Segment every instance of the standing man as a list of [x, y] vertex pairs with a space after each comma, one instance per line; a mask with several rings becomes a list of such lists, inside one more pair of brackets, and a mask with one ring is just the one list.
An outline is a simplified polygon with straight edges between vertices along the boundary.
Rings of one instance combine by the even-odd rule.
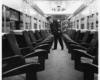
[[53, 50], [57, 49], [57, 45], [58, 39], [61, 46], [61, 50], [63, 50], [63, 45], [61, 32], [60, 26], [58, 22], [55, 20], [54, 22], [51, 16], [50, 16], [48, 17], [47, 18], [47, 19], [50, 24], [51, 32], [54, 36], [54, 46]]

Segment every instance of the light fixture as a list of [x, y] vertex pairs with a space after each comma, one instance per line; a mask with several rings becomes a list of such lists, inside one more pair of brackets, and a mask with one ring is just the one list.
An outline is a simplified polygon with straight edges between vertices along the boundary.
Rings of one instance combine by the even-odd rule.
[[[53, 11], [65, 11], [66, 10], [66, 7], [63, 6], [64, 5], [63, 2], [60, 1], [55, 1], [55, 2], [53, 0], [52, 5], [51, 5], [52, 7], [51, 8]], [[55, 6], [56, 5], [56, 6]], [[62, 6], [61, 6], [62, 5]], [[62, 6], [63, 6], [63, 7]]]
[[61, 6], [57, 6], [56, 8], [52, 8], [53, 11], [65, 11], [66, 9], [65, 8], [61, 8]]
[[59, 22], [61, 20], [58, 19], [57, 21]]

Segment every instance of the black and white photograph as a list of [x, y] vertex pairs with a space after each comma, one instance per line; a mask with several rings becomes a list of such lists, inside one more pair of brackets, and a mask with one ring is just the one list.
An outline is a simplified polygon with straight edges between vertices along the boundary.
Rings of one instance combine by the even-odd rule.
[[99, 29], [99, 13], [100, 9], [99, 7], [100, 3], [99, 0], [2, 0], [1, 5], [1, 22], [0, 20], [1, 26], [1, 42], [1, 64], [0, 62], [1, 70], [1, 80], [99, 80], [99, 61]]

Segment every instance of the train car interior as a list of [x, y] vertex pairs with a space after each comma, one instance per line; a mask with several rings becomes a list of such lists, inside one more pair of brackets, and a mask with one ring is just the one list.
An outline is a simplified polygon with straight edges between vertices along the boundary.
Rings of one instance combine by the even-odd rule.
[[[99, 80], [99, 51], [98, 47], [99, 39], [98, 35], [99, 31], [98, 26], [99, 26], [98, 15], [99, 15], [97, 5], [98, 1], [96, 0], [2, 0], [2, 18], [1, 16], [2, 26], [1, 35], [2, 43], [1, 48], [2, 46], [1, 61], [2, 62], [1, 69], [2, 69], [1, 76], [1, 80]], [[48, 20], [47, 17], [48, 17], [53, 20], [53, 23]], [[56, 46], [57, 47], [53, 49], [53, 45], [54, 47]]]

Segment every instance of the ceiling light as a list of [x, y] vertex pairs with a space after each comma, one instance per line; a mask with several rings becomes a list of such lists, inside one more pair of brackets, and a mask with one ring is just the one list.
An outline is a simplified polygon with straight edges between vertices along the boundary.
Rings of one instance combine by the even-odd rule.
[[[53, 11], [65, 11], [66, 9], [66, 7], [63, 2], [59, 1], [54, 1], [56, 2], [53, 1], [51, 5], [53, 7], [51, 7]], [[56, 6], [55, 7], [55, 5], [56, 5]]]
[[61, 6], [57, 6], [56, 8], [52, 8], [53, 11], [65, 11], [66, 9], [65, 8], [61, 8]]

